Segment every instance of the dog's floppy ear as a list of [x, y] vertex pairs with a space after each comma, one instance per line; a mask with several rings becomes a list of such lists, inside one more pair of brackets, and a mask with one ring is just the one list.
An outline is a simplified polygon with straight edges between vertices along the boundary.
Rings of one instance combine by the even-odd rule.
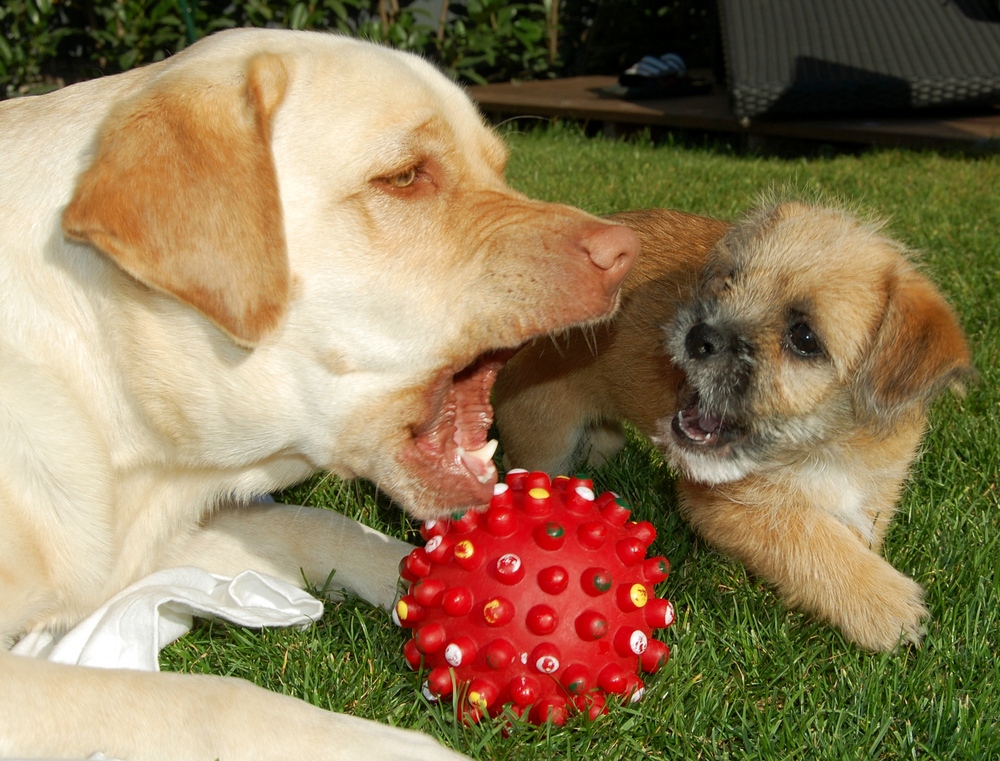
[[963, 380], [974, 376], [967, 344], [954, 312], [931, 283], [907, 265], [890, 276], [889, 297], [884, 316], [877, 330], [870, 352], [860, 368], [855, 385], [855, 408], [863, 416], [891, 418], [911, 409], [921, 410], [936, 395], [950, 386], [960, 388]]
[[197, 309], [240, 345], [251, 347], [277, 328], [287, 309], [290, 279], [279, 195], [270, 144], [272, 115], [284, 97], [288, 74], [279, 56], [261, 53], [248, 61], [243, 82], [210, 84], [167, 74], [111, 114], [103, 127], [94, 162], [80, 177], [72, 199], [63, 214], [63, 229], [71, 237], [92, 243], [140, 282], [171, 295]]

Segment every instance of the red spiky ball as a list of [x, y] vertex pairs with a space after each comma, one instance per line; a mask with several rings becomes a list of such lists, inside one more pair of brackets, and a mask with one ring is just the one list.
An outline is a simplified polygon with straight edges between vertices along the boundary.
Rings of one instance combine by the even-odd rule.
[[486, 714], [497, 716], [507, 705], [517, 715], [533, 723], [564, 723], [573, 711], [583, 711], [594, 717], [605, 711], [607, 697], [637, 701], [645, 688], [639, 672], [655, 672], [669, 659], [669, 646], [653, 638], [651, 630], [672, 625], [675, 613], [669, 600], [655, 597], [654, 585], [667, 579], [669, 564], [665, 557], [645, 558], [656, 532], [649, 522], [631, 522], [628, 508], [610, 491], [595, 498], [591, 480], [513, 470], [498, 487], [487, 511], [470, 511], [456, 519], [426, 522], [421, 530], [427, 546], [413, 550], [401, 563], [400, 574], [409, 583], [408, 592], [396, 603], [395, 619], [414, 633], [403, 649], [408, 665], [428, 673], [423, 693], [432, 699], [452, 697], [460, 716], [473, 723]]

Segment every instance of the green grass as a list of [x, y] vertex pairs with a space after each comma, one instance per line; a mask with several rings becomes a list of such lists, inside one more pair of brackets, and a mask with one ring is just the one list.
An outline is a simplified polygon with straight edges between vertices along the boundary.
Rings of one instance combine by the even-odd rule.
[[[466, 729], [455, 723], [447, 706], [425, 703], [416, 676], [406, 669], [400, 652], [405, 637], [384, 614], [357, 600], [329, 605], [322, 622], [306, 630], [251, 631], [205, 622], [163, 654], [163, 668], [237, 675], [328, 708], [426, 731], [455, 749], [480, 759], [1000, 759], [1000, 511], [998, 507], [1000, 286], [1000, 156], [969, 157], [890, 151], [807, 160], [745, 156], [718, 147], [697, 148], [589, 139], [569, 128], [512, 135], [511, 183], [533, 196], [575, 204], [597, 213], [662, 205], [732, 219], [764, 191], [777, 186], [837, 200], [889, 220], [889, 231], [922, 252], [926, 268], [957, 307], [970, 340], [980, 378], [964, 399], [945, 397], [934, 406], [930, 433], [885, 548], [890, 561], [925, 586], [933, 619], [924, 647], [879, 656], [858, 651], [831, 628], [784, 608], [770, 589], [732, 562], [702, 545], [677, 517], [672, 492], [673, 477], [654, 452], [638, 440], [595, 477], [598, 487], [622, 493], [638, 518], [652, 520], [660, 533], [652, 551], [669, 556], [674, 571], [658, 592], [675, 602], [679, 621], [662, 635], [674, 650], [668, 667], [650, 679], [644, 699], [634, 707], [616, 707], [596, 723], [577, 718], [561, 728], [519, 726], [506, 738], [497, 722]], [[412, 539], [414, 527], [368, 484], [316, 479], [285, 498], [335, 508], [396, 535]]]

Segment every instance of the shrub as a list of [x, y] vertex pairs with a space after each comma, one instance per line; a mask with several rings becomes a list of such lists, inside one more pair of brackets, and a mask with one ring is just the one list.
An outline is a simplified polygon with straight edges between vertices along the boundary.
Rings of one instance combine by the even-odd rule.
[[64, 8], [48, 0], [8, 0], [0, 6], [0, 97], [8, 97], [13, 94], [23, 85], [43, 82], [43, 66], [56, 57], [61, 41], [72, 32]]
[[501, 0], [450, 0], [437, 18], [408, 0], [267, 0], [8, 0], [0, 6], [0, 97], [51, 88], [62, 83], [121, 71], [170, 56], [198, 38], [227, 27], [257, 26], [338, 31], [376, 40], [429, 57], [457, 80], [480, 83], [580, 73], [616, 73], [642, 55], [677, 51], [695, 65], [701, 65], [714, 37], [713, 5], [694, 0], [677, 0], [664, 4], [650, 4], [640, 0], [539, 0], [532, 2], [505, 2]]

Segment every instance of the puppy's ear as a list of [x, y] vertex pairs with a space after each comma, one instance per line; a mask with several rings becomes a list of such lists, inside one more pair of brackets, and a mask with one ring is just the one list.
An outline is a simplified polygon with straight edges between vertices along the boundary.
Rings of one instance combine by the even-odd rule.
[[241, 345], [251, 347], [279, 326], [289, 300], [289, 271], [278, 188], [270, 146], [272, 115], [284, 97], [288, 76], [280, 57], [263, 53], [249, 60], [242, 82], [208, 83], [167, 74], [111, 114], [103, 127], [93, 165], [82, 174], [61, 222], [67, 235], [93, 244], [139, 281], [195, 308]]
[[964, 336], [953, 311], [936, 289], [927, 279], [907, 266], [893, 275], [889, 287], [889, 298], [885, 314], [875, 336], [871, 350], [860, 369], [855, 384], [855, 408], [861, 417], [893, 418], [909, 410], [921, 410], [936, 395], [950, 386], [960, 389], [963, 380], [975, 376]]

